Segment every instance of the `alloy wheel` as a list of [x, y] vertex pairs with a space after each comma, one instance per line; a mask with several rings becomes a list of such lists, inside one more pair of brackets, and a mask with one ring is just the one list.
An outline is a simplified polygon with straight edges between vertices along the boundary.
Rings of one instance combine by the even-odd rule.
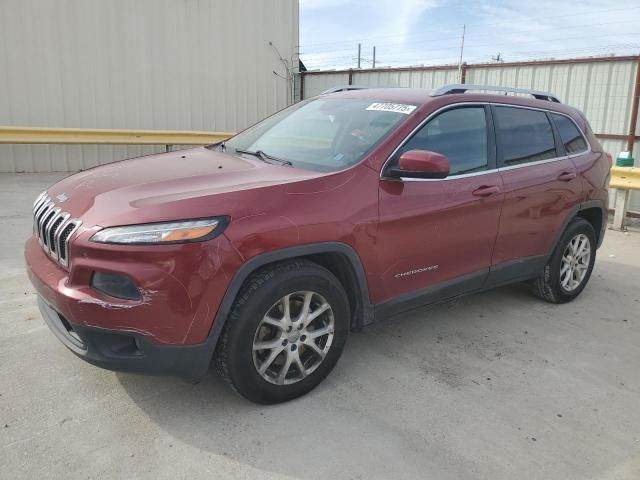
[[280, 385], [292, 384], [301, 381], [316, 370], [324, 360], [331, 347], [334, 336], [334, 315], [331, 306], [323, 296], [311, 291], [301, 291], [282, 296], [264, 315], [257, 328], [253, 342], [253, 362], [256, 369], [263, 379], [273, 384]]
[[578, 234], [572, 238], [566, 247], [561, 260], [560, 277], [560, 283], [565, 291], [570, 292], [578, 288], [582, 283], [587, 273], [589, 267], [591, 256], [591, 245], [588, 237], [583, 234]]

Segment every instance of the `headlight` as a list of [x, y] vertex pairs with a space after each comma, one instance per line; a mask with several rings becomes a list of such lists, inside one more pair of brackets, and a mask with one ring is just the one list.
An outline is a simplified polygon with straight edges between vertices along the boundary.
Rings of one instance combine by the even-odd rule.
[[90, 241], [102, 243], [129, 244], [161, 244], [182, 243], [209, 240], [220, 234], [228, 224], [228, 217], [217, 217], [215, 218], [181, 221], [162, 223], [144, 224], [106, 228], [94, 234]]

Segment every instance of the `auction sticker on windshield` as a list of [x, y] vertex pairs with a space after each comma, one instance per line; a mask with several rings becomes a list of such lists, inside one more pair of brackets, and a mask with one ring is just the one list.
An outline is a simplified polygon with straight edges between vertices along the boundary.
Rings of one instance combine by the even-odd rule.
[[383, 111], [400, 113], [407, 114], [407, 115], [413, 112], [417, 107], [413, 105], [400, 104], [392, 103], [373, 103], [367, 107], [366, 110], [373, 111]]

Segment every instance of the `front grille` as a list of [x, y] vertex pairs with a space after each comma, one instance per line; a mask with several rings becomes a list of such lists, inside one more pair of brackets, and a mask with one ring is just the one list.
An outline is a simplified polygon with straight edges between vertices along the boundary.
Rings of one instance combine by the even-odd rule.
[[41, 246], [46, 253], [63, 266], [68, 267], [69, 263], [68, 254], [68, 241], [81, 225], [81, 221], [77, 219], [71, 219], [70, 214], [57, 207], [48, 195], [44, 191], [36, 200], [33, 205], [34, 233], [38, 239]]

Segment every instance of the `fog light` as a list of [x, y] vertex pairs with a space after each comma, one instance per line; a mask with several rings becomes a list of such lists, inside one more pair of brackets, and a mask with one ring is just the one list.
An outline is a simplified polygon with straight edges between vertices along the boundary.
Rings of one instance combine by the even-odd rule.
[[121, 299], [132, 300], [140, 300], [141, 296], [138, 290], [128, 277], [126, 275], [104, 272], [99, 272], [97, 271], [93, 273], [91, 280], [91, 287], [107, 295]]

